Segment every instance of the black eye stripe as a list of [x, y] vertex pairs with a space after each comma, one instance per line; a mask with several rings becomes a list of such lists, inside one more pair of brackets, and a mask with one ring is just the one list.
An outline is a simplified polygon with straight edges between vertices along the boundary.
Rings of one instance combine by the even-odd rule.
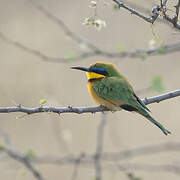
[[108, 76], [108, 73], [106, 71], [102, 71], [96, 70], [95, 73], [101, 74], [107, 76]]
[[108, 73], [105, 69], [96, 67], [93, 67], [89, 69], [91, 70], [89, 71], [93, 72], [106, 76], [108, 76]]
[[94, 66], [96, 67], [92, 67], [93, 70], [98, 71], [104, 72], [106, 70], [102, 68], [101, 68]]

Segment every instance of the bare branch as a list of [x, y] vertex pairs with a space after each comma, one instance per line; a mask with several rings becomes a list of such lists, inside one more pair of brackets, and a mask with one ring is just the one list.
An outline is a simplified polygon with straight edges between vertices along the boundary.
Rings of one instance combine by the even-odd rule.
[[[6, 43], [10, 45], [12, 45], [21, 50], [28, 53], [40, 58], [41, 59], [44, 61], [53, 62], [57, 63], [58, 62], [64, 63], [68, 63], [69, 58], [57, 57], [51, 57], [46, 55], [40, 51], [38, 50], [36, 50], [26, 46], [23, 44], [17, 41], [15, 41], [9, 38], [4, 34], [1, 31], [0, 33], [0, 39], [4, 41]], [[81, 54], [75, 57], [78, 59], [81, 59], [91, 57], [89, 56], [94, 56], [94, 53], [89, 52], [88, 54], [88, 52], [86, 53]]]
[[[136, 170], [151, 171], [149, 172], [155, 171], [159, 171], [170, 172], [178, 174], [180, 169], [180, 165], [170, 164], [146, 164], [128, 163], [124, 162], [120, 163], [119, 161], [129, 158], [140, 156], [155, 154], [162, 152], [175, 151], [179, 152], [180, 148], [180, 142], [169, 142], [165, 143], [162, 143], [162, 144], [142, 146], [140, 147], [128, 149], [120, 152], [104, 153], [102, 153], [99, 157], [99, 161], [103, 162], [102, 167], [104, 169], [109, 170], [114, 167], [114, 164], [120, 171], [131, 170]], [[33, 174], [38, 180], [43, 180], [42, 176], [39, 177], [39, 173], [32, 165], [32, 163], [41, 164], [67, 165], [73, 165], [77, 168], [77, 166], [76, 165], [84, 167], [89, 167], [93, 165], [96, 158], [94, 155], [81, 153], [82, 154], [75, 156], [71, 155], [65, 156], [67, 157], [51, 156], [27, 156], [15, 150], [13, 150], [8, 146], [6, 147], [1, 147], [0, 150], [1, 152], [5, 152], [9, 157], [14, 159], [24, 164]], [[73, 172], [73, 180], [77, 177], [77, 169]], [[101, 122], [99, 128], [104, 129], [104, 126]], [[6, 137], [6, 141], [7, 143], [7, 139]]]
[[155, 145], [149, 145], [133, 148], [125, 150], [120, 152], [108, 153], [103, 153], [102, 158], [102, 160], [109, 161], [116, 161], [128, 159], [136, 157], [148, 155], [155, 154], [163, 152], [168, 152], [175, 151], [179, 152], [180, 150], [180, 142], [165, 142], [167, 143], [163, 143]]
[[[146, 50], [147, 49], [142, 49], [136, 50], [132, 52], [127, 51], [119, 52], [108, 52], [98, 49], [98, 51], [93, 51], [82, 53], [72, 58], [74, 60], [81, 60], [87, 58], [96, 56], [110, 58], [122, 58], [118, 60], [121, 61], [125, 59], [122, 59], [127, 57], [135, 59], [136, 58], [141, 58], [139, 59], [145, 58], [149, 56], [163, 55], [172, 53], [176, 52], [180, 50], [180, 42], [177, 43], [164, 45], [165, 46], [161, 47], [159, 47], [154, 49], [150, 49]], [[17, 41], [15, 41], [9, 38], [4, 34], [1, 31], [0, 33], [0, 39], [4, 41], [6, 43], [10, 45], [12, 45], [21, 50], [23, 50], [23, 51], [33, 55], [45, 61], [53, 63], [68, 63], [70, 59], [62, 57], [52, 57], [45, 54], [38, 50], [33, 49], [28, 47], [21, 43]], [[163, 52], [162, 53], [162, 48], [163, 48]]]
[[[180, 150], [180, 142], [165, 142], [167, 143], [163, 143], [155, 145], [149, 145], [132, 148], [123, 151], [117, 152], [107, 152], [102, 153], [100, 159], [104, 162], [111, 162], [134, 158], [134, 157], [143, 156], [161, 153], [162, 152], [179, 152]], [[61, 165], [76, 164], [79, 159], [80, 156], [79, 155], [75, 156], [71, 155], [69, 155], [64, 157], [56, 156], [39, 156], [29, 157], [29, 160], [34, 163], [41, 164], [54, 164]], [[93, 165], [95, 156], [93, 155], [95, 154], [85, 154], [84, 152], [82, 157], [81, 155], [81, 162], [79, 165], [83, 166], [86, 165]]]
[[156, 102], [157, 103], [161, 102], [161, 101], [169, 99], [175, 97], [180, 96], [180, 90], [175, 90], [177, 91], [174, 91], [160, 95], [149, 98], [146, 98], [142, 100], [146, 105]]
[[[101, 106], [93, 107], [70, 107], [72, 106], [66, 107], [52, 107], [46, 106], [30, 108], [19, 105], [20, 106], [14, 107], [0, 107], [0, 113], [7, 113], [16, 112], [20, 112], [28, 114], [32, 114], [46, 112], [51, 112], [60, 114], [63, 113], [75, 113], [79, 114], [86, 113], [93, 113], [98, 112], [111, 111], [106, 108]], [[148, 98], [142, 99], [143, 102], [147, 105], [153, 103], [158, 103], [161, 101], [169, 99], [180, 96], [180, 90], [176, 90], [176, 91], [169, 92], [164, 94]]]
[[139, 17], [147, 22], [151, 23], [153, 24], [159, 15], [158, 11], [159, 12], [160, 11], [159, 7], [155, 7], [153, 11], [153, 16], [151, 17], [147, 17], [141, 14], [135, 10], [127, 6], [119, 0], [113, 0], [118, 6], [123, 8], [129, 11], [130, 13], [135, 15]]
[[[152, 15], [151, 10], [149, 10], [149, 9], [144, 7], [142, 3], [138, 3], [134, 1], [133, 2], [128, 0], [125, 0], [126, 4], [134, 9], [137, 9], [135, 10], [140, 11], [149, 15]], [[125, 2], [123, 1], [122, 1], [123, 3]]]
[[176, 24], [178, 21], [179, 14], [180, 6], [180, 0], [178, 0], [178, 2], [176, 6], [175, 5], [176, 10], [176, 14], [175, 18], [176, 20]]
[[[179, 14], [180, 2], [179, 0], [178, 1], [177, 5], [175, 6], [176, 10], [176, 15], [172, 18], [166, 14], [166, 8], [167, 0], [160, 0], [160, 5], [158, 5], [152, 8], [152, 15], [151, 17], [147, 17], [143, 15], [137, 11], [133, 9], [130, 7], [129, 7], [119, 0], [111, 0], [113, 1], [120, 7], [121, 7], [125, 9], [130, 12], [130, 13], [135, 15], [144, 20], [147, 22], [151, 23], [153, 24], [157, 19], [161, 12], [163, 13], [163, 15], [164, 19], [168, 21], [169, 23], [173, 24], [173, 25], [176, 29], [180, 30], [180, 24], [178, 24], [178, 18]], [[145, 9], [142, 10], [146, 11]]]
[[[167, 5], [167, 0], [160, 0], [160, 5], [158, 5], [152, 8], [152, 14], [154, 14], [150, 17], [147, 17], [143, 15], [136, 10], [135, 10], [130, 7], [129, 7], [122, 2], [118, 0], [113, 0], [118, 6], [123, 8], [127, 10], [131, 13], [148, 22], [153, 24], [158, 18], [162, 11], [163, 15], [163, 18], [167, 21], [160, 21], [164, 23], [168, 22], [172, 25], [178, 30], [180, 30], [180, 24], [178, 22], [179, 12], [180, 4], [180, 0], [178, 0], [178, 2], [176, 6], [174, 6], [176, 10], [176, 15], [173, 17], [172, 18], [168, 15], [167, 14], [167, 10], [166, 3]], [[145, 8], [137, 6], [137, 9], [146, 12], [148, 11]], [[129, 5], [136, 7], [133, 3]]]
[[172, 18], [165, 13], [167, 12], [164, 12], [164, 19], [165, 19], [172, 24], [173, 24], [173, 25], [176, 29], [180, 30], [180, 24], [178, 22], [179, 12], [180, 4], [180, 0], [178, 0], [177, 5], [174, 6], [176, 11], [176, 15], [173, 17]]
[[78, 172], [79, 166], [81, 162], [82, 158], [83, 160], [84, 154], [83, 153], [81, 154], [80, 155], [76, 160], [76, 163], [74, 164], [74, 168], [71, 178], [71, 180], [76, 180], [77, 176], [78, 176]]
[[[127, 1], [125, 1], [127, 5], [128, 3], [128, 6], [132, 7], [132, 8], [137, 10], [135, 11], [140, 11], [141, 12], [150, 15], [148, 16], [152, 15], [152, 12], [150, 11], [153, 11], [143, 6], [143, 3], [139, 3], [139, 5], [137, 2], [133, 2], [129, 1], [126, 0]], [[158, 19], [157, 17], [156, 22], [159, 22], [167, 25], [171, 27], [172, 29], [172, 25], [163, 19], [159, 18]], [[161, 8], [162, 6], [163, 1], [161, 4]], [[148, 0], [147, 2], [149, 2]], [[166, 4], [165, 2], [164, 4]]]
[[180, 175], [180, 166], [176, 164], [160, 164], [156, 165], [154, 164], [150, 164], [146, 163], [148, 164], [129, 163], [122, 163], [120, 164], [116, 163], [116, 168], [117, 166], [118, 170], [122, 171], [129, 170], [138, 170], [150, 172], [170, 172]]

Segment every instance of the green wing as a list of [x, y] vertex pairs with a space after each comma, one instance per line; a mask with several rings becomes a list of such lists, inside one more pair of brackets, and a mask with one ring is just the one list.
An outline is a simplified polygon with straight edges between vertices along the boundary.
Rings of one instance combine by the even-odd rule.
[[125, 79], [117, 77], [108, 77], [94, 83], [93, 84], [93, 89], [97, 95], [106, 100], [122, 101], [126, 104], [132, 106], [137, 109], [139, 107], [137, 106], [141, 106], [145, 109], [148, 110], [148, 109], [144, 104], [135, 94], [132, 87]]

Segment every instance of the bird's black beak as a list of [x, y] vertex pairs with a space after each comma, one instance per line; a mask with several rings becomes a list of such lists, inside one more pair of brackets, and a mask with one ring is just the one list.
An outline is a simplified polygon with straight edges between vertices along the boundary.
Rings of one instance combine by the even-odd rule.
[[75, 69], [83, 71], [90, 72], [90, 68], [80, 67], [71, 67], [71, 69]]

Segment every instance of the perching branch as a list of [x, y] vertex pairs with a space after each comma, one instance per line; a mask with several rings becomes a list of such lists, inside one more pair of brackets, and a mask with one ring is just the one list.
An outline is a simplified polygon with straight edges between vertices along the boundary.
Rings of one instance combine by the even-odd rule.
[[147, 104], [156, 103], [154, 102], [158, 103], [164, 100], [165, 100], [179, 96], [180, 96], [180, 90], [175, 90], [177, 91], [174, 91], [160, 95], [149, 98], [146, 98], [142, 100], [144, 103], [144, 104], [149, 105]]
[[[86, 113], [94, 113], [98, 112], [111, 111], [106, 108], [101, 106], [93, 107], [70, 107], [72, 106], [64, 107], [52, 107], [46, 106], [36, 107], [32, 108], [24, 107], [21, 105], [20, 105], [16, 107], [0, 107], [0, 113], [7, 113], [16, 112], [20, 112], [28, 114], [32, 114], [46, 112], [51, 112], [60, 114], [63, 113], [75, 113], [79, 114]], [[164, 94], [152, 97], [142, 99], [143, 103], [147, 105], [153, 103], [158, 103], [164, 100], [170, 99], [175, 97], [180, 96], [180, 90], [175, 90], [177, 91], [172, 91]]]

